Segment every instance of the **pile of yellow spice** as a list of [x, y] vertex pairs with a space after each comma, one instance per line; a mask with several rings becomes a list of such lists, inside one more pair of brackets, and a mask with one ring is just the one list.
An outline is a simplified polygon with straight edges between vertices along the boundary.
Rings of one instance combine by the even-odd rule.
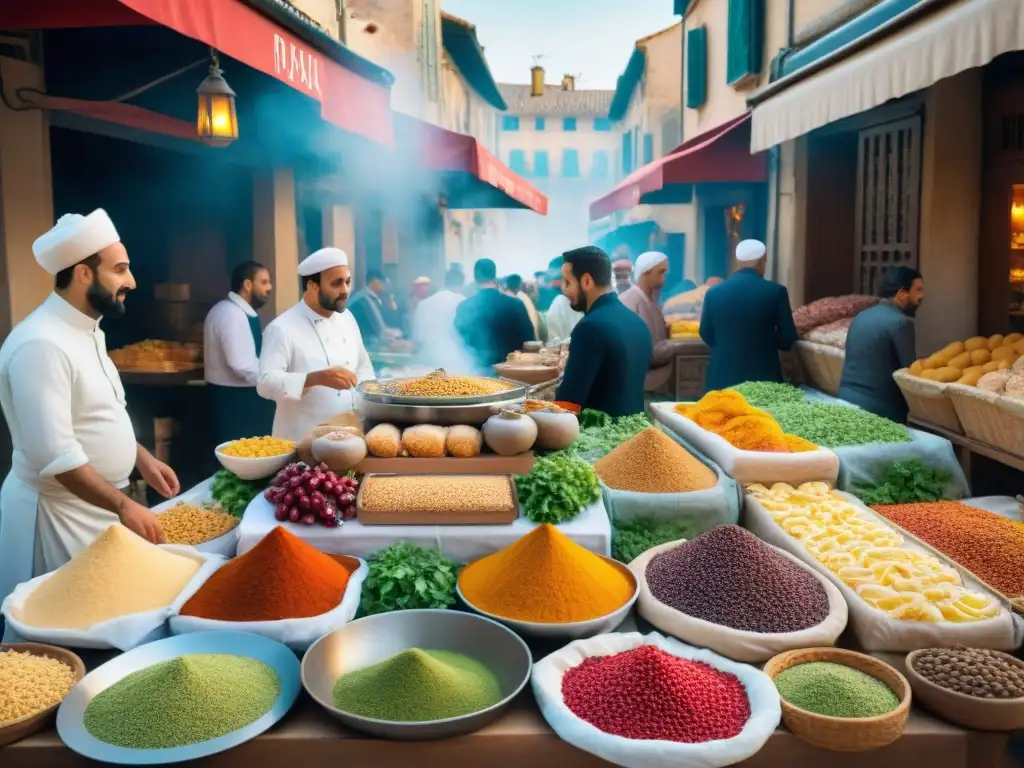
[[223, 455], [241, 458], [262, 458], [285, 455], [294, 451], [295, 445], [293, 441], [267, 436], [244, 438], [232, 442], [219, 450]]
[[74, 673], [68, 665], [54, 658], [12, 650], [0, 650], [0, 728], [22, 719], [41, 712], [59, 703], [74, 685]]
[[741, 394], [733, 390], [710, 391], [695, 404], [679, 403], [673, 410], [691, 420], [703, 429], [718, 435], [738, 449], [750, 451], [784, 453], [795, 453], [817, 450], [817, 445], [795, 435], [785, 433], [777, 421], [768, 413], [750, 405]]

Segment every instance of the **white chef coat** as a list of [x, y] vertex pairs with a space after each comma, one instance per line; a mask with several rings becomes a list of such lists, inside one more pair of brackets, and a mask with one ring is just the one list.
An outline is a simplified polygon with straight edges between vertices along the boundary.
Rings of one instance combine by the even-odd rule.
[[564, 294], [560, 294], [552, 301], [547, 314], [548, 341], [556, 339], [565, 340], [569, 339], [576, 324], [583, 318], [584, 314], [573, 310], [568, 298]]
[[254, 309], [236, 293], [230, 292], [227, 298], [217, 303], [208, 313], [204, 325], [204, 368], [205, 380], [212, 384], [231, 387], [251, 387], [256, 385], [258, 376], [258, 360], [253, 332], [248, 319], [257, 315]]
[[87, 317], [55, 293], [15, 328], [0, 347], [0, 405], [10, 430], [14, 449], [12, 467], [0, 493], [0, 600], [18, 583], [62, 566], [119, 519], [114, 514], [77, 498], [56, 480], [55, 476], [89, 464], [114, 487], [126, 487], [137, 458], [137, 443], [126, 408], [125, 393], [117, 370], [108, 356], [104, 334], [97, 321]]
[[259, 366], [257, 390], [261, 396], [277, 402], [272, 435], [283, 439], [300, 440], [314, 428], [335, 414], [353, 410], [353, 393], [324, 387], [314, 387], [305, 391], [306, 373], [339, 366], [355, 372], [358, 382], [374, 379], [375, 374], [355, 319], [350, 311], [335, 312], [328, 318], [322, 317], [301, 301], [283, 313], [268, 325], [264, 334]]

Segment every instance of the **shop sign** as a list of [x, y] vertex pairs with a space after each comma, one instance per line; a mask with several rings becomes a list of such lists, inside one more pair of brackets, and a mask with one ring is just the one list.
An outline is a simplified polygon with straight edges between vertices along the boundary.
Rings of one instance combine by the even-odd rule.
[[311, 96], [321, 99], [323, 95], [320, 84], [320, 73], [321, 65], [319, 56], [286, 39], [275, 33], [274, 38], [274, 58], [275, 74], [291, 83], [296, 84], [308, 91]]

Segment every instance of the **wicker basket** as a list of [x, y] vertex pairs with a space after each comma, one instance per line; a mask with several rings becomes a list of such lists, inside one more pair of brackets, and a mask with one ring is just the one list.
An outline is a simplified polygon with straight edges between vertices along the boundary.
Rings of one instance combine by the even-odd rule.
[[846, 665], [871, 675], [887, 684], [899, 698], [900, 704], [891, 712], [877, 717], [853, 719], [818, 715], [796, 707], [781, 698], [782, 719], [785, 726], [795, 735], [813, 745], [834, 751], [855, 752], [879, 748], [897, 741], [904, 732], [910, 708], [911, 688], [906, 678], [891, 666], [870, 656], [838, 648], [812, 648], [785, 652], [774, 657], [764, 666], [764, 672], [773, 679], [787, 668], [810, 662], [828, 662]]
[[1024, 402], [1006, 397], [971, 386], [950, 383], [947, 392], [967, 436], [1019, 457], [1024, 457]]
[[901, 390], [906, 401], [911, 415], [919, 419], [960, 434], [964, 431], [956, 410], [946, 390], [950, 385], [910, 375], [907, 369], [900, 369], [893, 374], [893, 378]]
[[845, 354], [843, 350], [812, 342], [804, 341], [798, 341], [794, 346], [807, 380], [807, 384], [820, 391], [837, 397], [841, 379]]

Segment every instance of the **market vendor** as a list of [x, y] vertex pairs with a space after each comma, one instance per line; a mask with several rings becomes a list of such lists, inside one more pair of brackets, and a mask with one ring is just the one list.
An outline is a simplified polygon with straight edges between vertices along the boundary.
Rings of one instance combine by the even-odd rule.
[[579, 414], [582, 409], [595, 409], [616, 417], [636, 414], [644, 412], [644, 381], [650, 366], [652, 344], [650, 332], [642, 320], [622, 304], [613, 287], [611, 262], [605, 252], [593, 245], [565, 252], [562, 269], [563, 291], [573, 310], [586, 313], [572, 331], [568, 360], [562, 381], [556, 392], [556, 403]]
[[346, 305], [350, 293], [351, 279], [347, 255], [337, 248], [328, 247], [315, 252], [299, 264], [298, 271], [305, 287], [301, 300], [269, 324], [265, 332], [259, 366], [257, 389], [260, 395], [277, 403], [272, 436], [299, 441], [310, 431], [336, 414], [353, 410], [353, 388], [360, 382], [375, 378], [372, 363], [363, 343], [358, 325]]
[[620, 296], [622, 303], [641, 318], [647, 326], [652, 338], [652, 351], [651, 368], [645, 379], [645, 392], [657, 392], [663, 390], [670, 380], [678, 345], [669, 339], [668, 328], [659, 303], [659, 293], [665, 284], [669, 258], [661, 252], [649, 251], [639, 256], [633, 269], [633, 277], [635, 284]]
[[633, 263], [627, 258], [617, 259], [613, 264], [613, 269], [616, 291], [620, 296], [630, 289], [633, 285]]
[[0, 404], [13, 441], [12, 468], [0, 492], [0, 602], [17, 584], [62, 566], [117, 521], [152, 543], [164, 542], [163, 530], [154, 513], [122, 493], [136, 467], [145, 481], [165, 498], [180, 492], [176, 474], [136, 442], [119, 373], [108, 355], [100, 319], [124, 316], [126, 294], [135, 287], [126, 250], [110, 218], [101, 208], [88, 215], [67, 214], [32, 244], [37, 263], [54, 277], [55, 291], [8, 335], [0, 350]]
[[260, 436], [270, 433], [274, 415], [273, 403], [260, 397], [256, 390], [259, 356], [262, 344], [262, 327], [257, 311], [269, 301], [272, 285], [268, 268], [256, 262], [246, 261], [236, 266], [232, 272], [231, 289], [226, 298], [215, 304], [207, 315], [204, 325], [204, 374], [212, 399], [216, 444], [239, 438]]
[[838, 397], [873, 413], [901, 423], [907, 422], [908, 404], [892, 376], [896, 370], [909, 367], [916, 358], [915, 316], [924, 298], [924, 285], [920, 272], [908, 267], [896, 267], [885, 271], [877, 292], [882, 301], [858, 314], [851, 324], [847, 335], [844, 361]]
[[765, 279], [766, 249], [762, 242], [749, 238], [737, 244], [735, 253], [738, 269], [725, 281], [710, 288], [704, 298], [700, 324], [700, 337], [711, 349], [705, 383], [705, 391], [725, 389], [747, 381], [783, 382], [779, 352], [789, 350], [798, 338], [786, 287]]

